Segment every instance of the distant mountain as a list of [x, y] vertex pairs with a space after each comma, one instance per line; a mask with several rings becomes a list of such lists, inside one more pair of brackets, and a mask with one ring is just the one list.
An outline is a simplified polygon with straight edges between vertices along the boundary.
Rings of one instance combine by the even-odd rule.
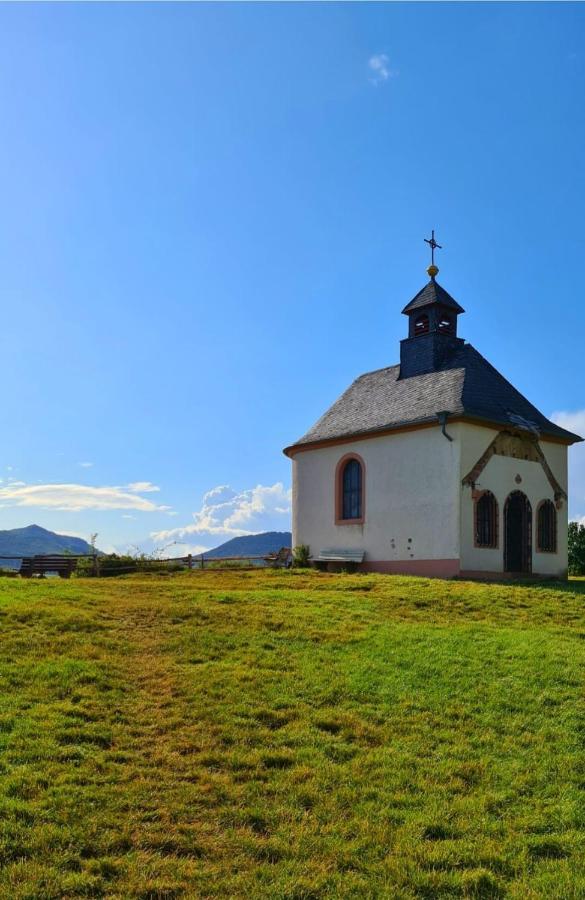
[[[93, 552], [89, 543], [80, 538], [55, 533], [36, 525], [31, 525], [26, 527], [8, 530], [0, 530], [0, 556], [11, 557], [18, 560], [23, 556], [30, 556], [40, 554], [60, 554], [69, 553], [78, 555], [89, 554]], [[10, 560], [0, 560], [0, 567], [10, 565]]]
[[275, 531], [233, 538], [218, 547], [203, 554], [204, 558], [213, 557], [262, 556], [279, 550], [283, 547], [291, 547], [293, 535], [289, 532], [276, 532]]

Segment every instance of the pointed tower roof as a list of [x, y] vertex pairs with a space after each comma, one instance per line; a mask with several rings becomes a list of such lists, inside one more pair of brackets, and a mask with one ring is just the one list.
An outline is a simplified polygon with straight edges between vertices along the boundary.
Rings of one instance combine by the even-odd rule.
[[403, 309], [402, 313], [407, 315], [416, 310], [435, 305], [450, 309], [458, 314], [466, 312], [449, 293], [432, 277], [431, 279]]

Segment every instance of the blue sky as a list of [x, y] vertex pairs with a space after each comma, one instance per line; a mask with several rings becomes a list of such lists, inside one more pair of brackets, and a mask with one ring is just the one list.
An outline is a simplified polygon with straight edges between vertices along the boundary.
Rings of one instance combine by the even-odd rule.
[[[427, 252], [423, 240], [433, 226], [442, 245], [439, 281], [467, 308], [459, 331], [546, 413], [585, 434], [585, 400], [582, 371], [585, 304], [580, 287], [584, 262], [585, 8], [579, 4], [83, 4], [0, 5], [0, 273], [4, 426], [0, 459], [2, 528], [36, 523], [81, 537], [97, 531], [103, 548], [138, 546], [213, 547], [236, 533], [289, 527], [290, 464], [280, 451], [303, 433], [356, 375], [396, 362], [406, 323], [399, 311], [426, 281]], [[571, 513], [585, 517], [585, 455], [580, 447], [572, 452]]]

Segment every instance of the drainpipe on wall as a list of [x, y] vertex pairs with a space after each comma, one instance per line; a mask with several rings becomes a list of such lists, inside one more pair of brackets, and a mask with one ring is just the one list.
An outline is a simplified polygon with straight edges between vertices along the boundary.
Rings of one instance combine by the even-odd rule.
[[446, 432], [447, 419], [450, 414], [450, 411], [440, 411], [436, 413], [438, 419], [441, 426], [441, 431], [445, 438], [452, 442], [453, 438]]

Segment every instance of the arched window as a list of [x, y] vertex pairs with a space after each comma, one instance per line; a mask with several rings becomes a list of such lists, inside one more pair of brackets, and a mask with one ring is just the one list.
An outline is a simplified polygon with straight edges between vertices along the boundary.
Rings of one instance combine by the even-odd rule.
[[414, 332], [415, 336], [421, 335], [429, 332], [429, 318], [427, 314], [423, 314], [415, 320], [414, 327]]
[[360, 463], [355, 459], [351, 459], [345, 465], [343, 471], [343, 483], [342, 487], [343, 493], [342, 518], [346, 520], [351, 519], [361, 518], [362, 496], [362, 471]]
[[487, 548], [497, 548], [498, 544], [498, 505], [495, 496], [489, 491], [484, 491], [476, 501], [475, 508], [475, 546]]
[[439, 332], [448, 334], [453, 333], [454, 329], [453, 325], [453, 321], [451, 317], [447, 315], [442, 315], [439, 320], [438, 328]]
[[362, 459], [356, 453], [343, 457], [338, 463], [336, 473], [336, 524], [359, 524], [364, 522], [364, 479], [365, 467]]
[[545, 500], [540, 503], [537, 512], [537, 551], [542, 552], [549, 552], [556, 553], [557, 549], [557, 518], [555, 504], [550, 500]]

